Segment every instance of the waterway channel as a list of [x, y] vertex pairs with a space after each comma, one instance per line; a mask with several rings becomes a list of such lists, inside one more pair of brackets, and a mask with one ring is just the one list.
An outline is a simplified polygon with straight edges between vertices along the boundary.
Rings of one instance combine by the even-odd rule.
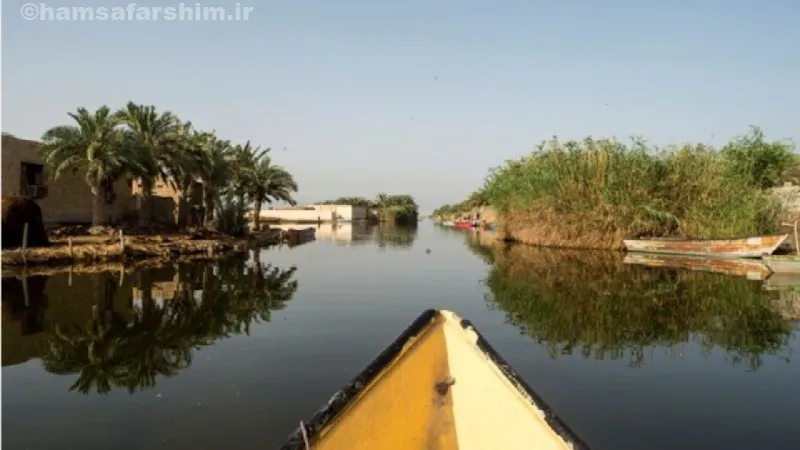
[[800, 440], [800, 308], [794, 293], [765, 289], [764, 282], [722, 274], [625, 264], [620, 254], [490, 246], [487, 237], [422, 222], [416, 229], [350, 227], [320, 231], [316, 240], [299, 246], [267, 249], [214, 264], [185, 264], [125, 273], [65, 274], [3, 279], [2, 342], [3, 448], [11, 449], [143, 450], [148, 449], [267, 449], [276, 447], [426, 308], [447, 308], [469, 319], [578, 435], [598, 450], [794, 448]]

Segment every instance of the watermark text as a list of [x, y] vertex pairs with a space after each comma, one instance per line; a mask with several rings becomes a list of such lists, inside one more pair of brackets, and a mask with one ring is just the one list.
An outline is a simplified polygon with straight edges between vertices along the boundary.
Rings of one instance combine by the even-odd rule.
[[245, 21], [249, 20], [254, 8], [236, 3], [233, 7], [205, 6], [200, 3], [181, 3], [170, 6], [144, 6], [129, 2], [126, 6], [103, 7], [75, 6], [50, 6], [46, 3], [25, 3], [19, 11], [24, 20], [54, 21]]

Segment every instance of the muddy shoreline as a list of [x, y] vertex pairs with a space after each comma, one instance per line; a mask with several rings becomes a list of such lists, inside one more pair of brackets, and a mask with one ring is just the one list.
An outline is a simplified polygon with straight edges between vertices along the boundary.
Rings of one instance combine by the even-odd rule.
[[52, 244], [48, 247], [21, 249], [6, 249], [2, 251], [3, 276], [9, 271], [33, 273], [35, 268], [43, 267], [48, 269], [61, 268], [66, 271], [72, 266], [92, 266], [114, 263], [125, 263], [126, 267], [130, 264], [146, 261], [166, 262], [186, 260], [212, 260], [246, 251], [254, 246], [265, 247], [279, 244], [284, 239], [280, 233], [268, 232], [240, 237], [234, 237], [221, 235], [211, 236], [200, 236], [188, 234], [115, 236], [111, 235], [87, 236], [66, 236], [49, 239]]

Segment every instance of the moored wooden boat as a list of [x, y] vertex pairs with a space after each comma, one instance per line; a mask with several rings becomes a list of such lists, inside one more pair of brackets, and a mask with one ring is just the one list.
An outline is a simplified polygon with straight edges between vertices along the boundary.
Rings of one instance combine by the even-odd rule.
[[738, 258], [712, 258], [701, 256], [633, 253], [625, 255], [623, 262], [627, 264], [635, 264], [650, 267], [676, 268], [689, 270], [710, 272], [743, 277], [753, 280], [765, 280], [773, 273], [761, 260]]
[[283, 231], [284, 238], [289, 246], [295, 246], [300, 245], [315, 239], [315, 232], [316, 230], [312, 227], [301, 229], [295, 229], [293, 228]]
[[722, 240], [686, 240], [663, 238], [659, 239], [625, 240], [624, 244], [627, 251], [633, 252], [656, 253], [687, 255], [716, 256], [720, 257], [759, 258], [765, 255], [770, 255], [788, 238], [788, 234], [770, 235], [746, 238]]
[[767, 255], [763, 257], [765, 263], [773, 272], [780, 273], [791, 273], [800, 274], [800, 255]]
[[587, 445], [568, 428], [492, 348], [471, 324], [452, 312], [441, 310], [426, 310], [362, 372], [329, 400], [309, 421], [303, 423], [282, 448], [283, 450], [374, 449], [459, 449], [464, 450], [509, 449], [588, 449]]

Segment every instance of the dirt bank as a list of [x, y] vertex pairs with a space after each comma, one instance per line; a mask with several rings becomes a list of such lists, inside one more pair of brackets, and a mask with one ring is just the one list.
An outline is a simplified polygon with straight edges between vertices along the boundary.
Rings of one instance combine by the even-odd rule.
[[123, 236], [124, 248], [119, 236], [77, 236], [51, 239], [51, 247], [28, 249], [23, 253], [22, 249], [2, 250], [2, 266], [24, 266], [78, 264], [83, 264], [151, 258], [168, 259], [184, 256], [201, 255], [213, 256], [217, 254], [233, 253], [245, 250], [249, 240], [230, 238], [198, 239], [190, 235], [175, 235], [165, 236]]
[[148, 259], [174, 261], [182, 258], [201, 259], [213, 259], [221, 256], [245, 251], [252, 246], [264, 246], [275, 245], [287, 239], [288, 235], [280, 230], [264, 230], [242, 237], [235, 237], [209, 230], [197, 229], [163, 234], [133, 233], [106, 227], [87, 229], [80, 227], [67, 227], [50, 231], [50, 247], [21, 249], [7, 249], [2, 251], [2, 263], [5, 269], [13, 267], [54, 266], [67, 266], [75, 264], [91, 264]]

